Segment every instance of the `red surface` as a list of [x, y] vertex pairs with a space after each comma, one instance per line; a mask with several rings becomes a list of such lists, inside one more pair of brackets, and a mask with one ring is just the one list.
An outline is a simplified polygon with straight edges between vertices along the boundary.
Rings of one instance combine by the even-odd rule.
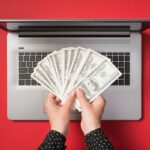
[[[84, 0], [81, 1], [77, 0], [72, 1], [70, 0], [46, 0], [42, 1], [24, 0], [0, 0], [0, 18], [6, 19], [10, 19], [37, 18], [35, 19], [43, 18], [86, 18], [113, 18], [117, 19], [122, 18], [142, 18], [140, 19], [150, 18], [150, 1], [148, 0], [118, 0], [110, 1], [90, 0], [92, 1]], [[143, 34], [143, 118], [139, 121], [108, 121], [103, 122], [103, 128], [105, 132], [112, 142], [116, 150], [149, 150], [150, 148], [150, 105], [150, 73], [149, 69], [150, 61], [150, 30]], [[0, 71], [0, 150], [32, 150], [36, 149], [45, 136], [49, 130], [49, 124], [46, 122], [39, 122], [41, 121], [34, 122], [32, 121], [28, 122], [23, 121], [17, 122], [8, 120], [6, 113], [7, 108], [6, 79], [6, 33], [0, 30], [0, 68], [2, 68], [2, 71]], [[70, 131], [67, 140], [67, 146], [69, 150], [82, 150], [86, 149], [83, 137], [79, 127], [79, 122], [70, 122]]]

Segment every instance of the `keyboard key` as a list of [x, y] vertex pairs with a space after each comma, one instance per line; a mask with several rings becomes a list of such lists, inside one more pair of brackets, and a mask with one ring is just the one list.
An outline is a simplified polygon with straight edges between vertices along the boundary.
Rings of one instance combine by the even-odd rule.
[[19, 68], [19, 73], [27, 73], [27, 68]]
[[46, 57], [46, 55], [42, 55], [42, 59]]
[[35, 56], [30, 55], [32, 56], [30, 56], [30, 61], [35, 61]]
[[32, 85], [37, 85], [37, 82], [34, 80], [32, 80]]
[[118, 52], [113, 52], [113, 55], [118, 55]]
[[41, 56], [36, 56], [36, 61], [40, 61], [41, 60]]
[[119, 56], [119, 61], [124, 61], [124, 56]]
[[119, 68], [120, 72], [123, 73], [124, 73], [124, 68]]
[[108, 52], [107, 55], [112, 55], [113, 53], [112, 52]]
[[29, 61], [29, 56], [24, 56], [24, 61]]
[[125, 74], [125, 85], [130, 85], [130, 79], [129, 74]]
[[38, 62], [33, 62], [33, 67], [36, 67]]
[[27, 62], [27, 67], [32, 67], [32, 62]]
[[119, 78], [120, 79], [124, 79], [124, 76], [126, 75], [122, 74]]
[[119, 52], [119, 55], [124, 55], [124, 52]]
[[124, 67], [124, 62], [119, 62], [119, 67]]
[[30, 85], [31, 80], [30, 82], [30, 80], [26, 80], [25, 84], [26, 82], [26, 85]]
[[24, 52], [19, 52], [19, 55], [24, 55]]
[[48, 53], [46, 52], [41, 53], [46, 56]]
[[23, 56], [19, 56], [19, 61], [23, 61]]
[[113, 58], [113, 56], [111, 55], [107, 55], [108, 58], [112, 60]]
[[37, 54], [34, 52], [29, 53], [32, 55], [33, 55]]
[[101, 54], [106, 56], [106, 52], [100, 52]]
[[124, 80], [119, 80], [119, 85], [124, 85]]
[[30, 74], [19, 74], [19, 79], [30, 79]]
[[125, 62], [125, 72], [128, 73], [130, 72], [130, 62]]
[[33, 72], [33, 68], [28, 68], [28, 72], [31, 73]]
[[113, 61], [118, 61], [118, 56], [113, 56]]
[[113, 85], [118, 85], [118, 80], [116, 80], [116, 81], [111, 84]]
[[38, 55], [39, 55], [43, 54], [40, 52], [35, 53]]
[[30, 52], [25, 52], [25, 55], [30, 55]]
[[23, 80], [19, 80], [19, 85], [24, 85], [25, 83], [25, 81]]
[[125, 56], [125, 61], [130, 61], [130, 56]]
[[113, 63], [117, 68], [118, 66], [118, 62], [113, 62]]
[[19, 67], [26, 67], [26, 62], [19, 62]]

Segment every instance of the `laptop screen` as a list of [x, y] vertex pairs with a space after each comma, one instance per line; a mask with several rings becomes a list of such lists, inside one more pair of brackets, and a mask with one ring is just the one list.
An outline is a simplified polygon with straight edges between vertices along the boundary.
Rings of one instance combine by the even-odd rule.
[[[150, 27], [150, 20], [86, 20], [82, 19], [84, 20], [0, 20], [0, 28], [7, 31], [18, 31], [22, 30], [27, 31], [36, 30], [40, 30], [44, 31], [57, 29], [58, 30], [64, 30], [66, 31], [74, 29], [78, 30], [78, 29], [83, 31], [84, 30], [106, 31], [110, 30], [117, 31], [119, 30], [124, 31], [135, 31], [144, 30]], [[10, 23], [14, 25], [10, 27], [8, 27], [10, 26], [6, 23]]]

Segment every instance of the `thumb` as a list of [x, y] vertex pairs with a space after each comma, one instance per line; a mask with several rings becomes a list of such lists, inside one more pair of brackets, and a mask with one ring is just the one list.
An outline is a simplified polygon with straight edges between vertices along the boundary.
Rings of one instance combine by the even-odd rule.
[[49, 93], [45, 101], [44, 102], [44, 112], [46, 112], [46, 111], [55, 107], [55, 102], [54, 101], [56, 96], [49, 92]]
[[76, 93], [77, 99], [78, 99], [80, 103], [82, 108], [89, 105], [89, 102], [88, 102], [86, 97], [83, 91], [79, 86], [76, 91]]
[[96, 97], [92, 104], [95, 110], [96, 108], [98, 111], [102, 111], [104, 109], [106, 102], [104, 98], [100, 95]]
[[69, 94], [65, 103], [64, 106], [67, 110], [70, 109], [71, 109], [76, 97], [75, 95], [75, 91], [73, 91], [70, 93]]
[[49, 104], [49, 102], [52, 106], [54, 103], [54, 101], [56, 97], [55, 95], [49, 92], [46, 100], [46, 104]]

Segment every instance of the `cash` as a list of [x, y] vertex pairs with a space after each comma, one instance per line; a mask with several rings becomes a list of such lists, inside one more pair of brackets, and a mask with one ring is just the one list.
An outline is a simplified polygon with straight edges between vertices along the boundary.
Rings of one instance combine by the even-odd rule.
[[[41, 61], [38, 64], [34, 69], [34, 71], [31, 75], [31, 77], [44, 87], [44, 88], [52, 93], [57, 96], [61, 101], [62, 106], [65, 102], [69, 93], [73, 90], [80, 86], [84, 92], [86, 96], [90, 103], [99, 95], [106, 89], [117, 79], [121, 76], [121, 72], [115, 67], [111, 61], [111, 60], [92, 49], [80, 47], [70, 47], [66, 48], [63, 48], [59, 50], [57, 50], [52, 53], [48, 55]], [[74, 109], [81, 111], [80, 102], [76, 99], [74, 106]]]

